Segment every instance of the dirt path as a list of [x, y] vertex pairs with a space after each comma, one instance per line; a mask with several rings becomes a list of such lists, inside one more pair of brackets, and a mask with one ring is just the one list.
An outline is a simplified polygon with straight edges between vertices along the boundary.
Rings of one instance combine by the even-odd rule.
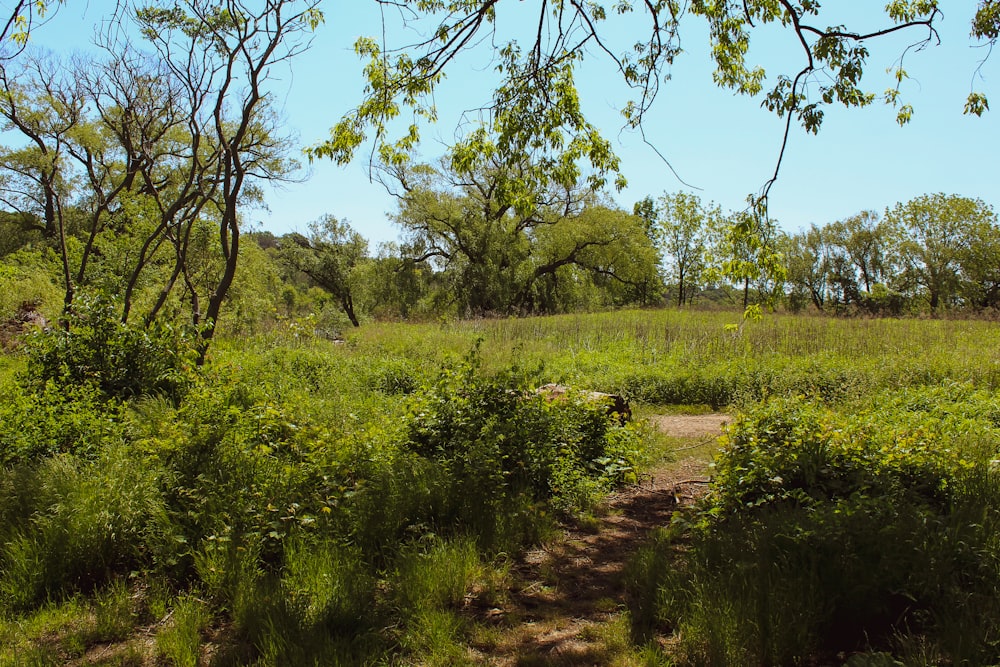
[[679, 439], [678, 460], [637, 485], [611, 497], [609, 511], [593, 525], [571, 529], [554, 545], [528, 552], [514, 570], [515, 586], [510, 602], [502, 609], [491, 610], [491, 621], [502, 629], [496, 642], [477, 648], [477, 659], [497, 667], [557, 665], [610, 665], [615, 657], [602, 628], [620, 616], [625, 607], [622, 577], [625, 564], [645, 540], [652, 529], [667, 524], [679, 503], [690, 502], [702, 492], [708, 479], [705, 458], [684, 458], [684, 451], [712, 442], [728, 418], [726, 414], [662, 415], [650, 419], [662, 432]]

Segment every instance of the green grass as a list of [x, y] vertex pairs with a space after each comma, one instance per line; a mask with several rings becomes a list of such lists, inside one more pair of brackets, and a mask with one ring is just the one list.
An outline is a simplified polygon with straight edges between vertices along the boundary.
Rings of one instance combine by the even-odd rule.
[[[831, 409], [864, 439], [880, 435], [915, 444], [904, 455], [978, 447], [989, 461], [991, 440], [976, 437], [1000, 422], [1000, 412], [987, 392], [1000, 388], [1000, 330], [988, 322], [931, 320], [845, 320], [774, 315], [731, 332], [738, 315], [687, 311], [626, 311], [614, 313], [489, 321], [371, 325], [349, 333], [346, 344], [277, 332], [216, 342], [205, 370], [181, 369], [180, 394], [149, 393], [109, 404], [87, 385], [39, 388], [21, 383], [22, 356], [0, 358], [0, 386], [7, 397], [0, 411], [0, 618], [0, 664], [56, 664], [81, 655], [97, 642], [125, 642], [142, 623], [155, 627], [155, 651], [166, 664], [195, 664], [206, 642], [224, 635], [231, 664], [462, 663], [475, 632], [463, 608], [503, 600], [511, 556], [550, 533], [557, 517], [585, 517], [604, 492], [673, 454], [708, 458], [717, 444], [659, 436], [640, 426], [617, 428], [579, 401], [547, 405], [530, 391], [547, 382], [625, 394], [632, 402], [637, 422], [654, 413], [696, 414], [724, 408], [736, 414], [777, 398]], [[658, 541], [629, 575], [641, 589], [630, 617], [637, 638], [684, 624], [689, 641], [673, 659], [723, 656], [730, 665], [745, 659], [750, 644], [736, 632], [754, 610], [740, 595], [701, 576], [694, 603], [680, 568], [670, 593], [660, 577], [673, 553]], [[934, 642], [901, 636], [877, 647], [900, 655], [960, 655], [961, 627], [938, 617]], [[622, 620], [600, 641], [630, 656], [622, 664], [667, 664], [660, 650], [638, 643], [626, 651]], [[937, 475], [958, 461], [927, 455]], [[116, 654], [120, 663], [143, 662], [139, 648]], [[855, 417], [875, 400], [881, 412], [867, 422]], [[774, 644], [773, 656], [804, 640], [790, 636]], [[996, 544], [986, 541], [981, 553], [995, 553]], [[664, 610], [683, 608], [683, 619]]]
[[172, 610], [172, 616], [167, 623], [156, 635], [156, 647], [158, 655], [170, 665], [174, 667], [197, 667], [200, 663], [202, 640], [202, 634], [207, 627], [211, 617], [210, 612], [204, 602], [192, 596], [179, 598]]
[[636, 401], [657, 404], [706, 405], [714, 409], [733, 403], [749, 404], [770, 395], [809, 394], [829, 400], [845, 400], [887, 387], [933, 385], [945, 380], [967, 380], [984, 387], [1000, 389], [1000, 332], [991, 322], [952, 320], [841, 319], [770, 314], [760, 322], [747, 322], [739, 335], [726, 330], [726, 325], [740, 322], [738, 313], [663, 310], [641, 311], [433, 324], [400, 324], [365, 328], [353, 333], [339, 354], [415, 360], [417, 369], [461, 353], [476, 338], [482, 338], [485, 367], [502, 367], [515, 357], [524, 368], [541, 368], [536, 374], [539, 382], [556, 382], [625, 394]]

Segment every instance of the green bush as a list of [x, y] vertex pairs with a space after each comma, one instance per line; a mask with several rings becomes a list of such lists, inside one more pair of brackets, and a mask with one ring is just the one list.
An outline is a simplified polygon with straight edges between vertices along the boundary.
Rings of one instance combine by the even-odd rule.
[[122, 422], [123, 406], [116, 401], [108, 401], [100, 390], [90, 384], [64, 385], [50, 380], [33, 388], [13, 384], [8, 387], [5, 399], [0, 405], [0, 465], [23, 464], [60, 453], [74, 455], [90, 459], [96, 458], [105, 444], [120, 442], [125, 435]]
[[1000, 528], [1000, 482], [991, 462], [996, 457], [996, 399], [989, 393], [955, 385], [879, 395], [874, 408], [846, 415], [801, 399], [776, 399], [750, 411], [733, 425], [717, 462], [711, 493], [695, 512], [673, 525], [672, 540], [663, 540], [633, 564], [632, 592], [640, 634], [661, 623], [678, 630], [692, 662], [715, 664], [786, 664], [825, 655], [874, 649], [900, 652], [911, 637], [923, 638], [954, 663], [991, 664], [1000, 658], [1000, 646], [992, 639], [1000, 630], [1000, 548], [995, 536]]
[[[350, 461], [337, 461], [338, 450], [323, 430], [294, 420], [282, 405], [267, 400], [268, 387], [234, 382], [230, 371], [220, 369], [218, 377], [210, 377], [192, 387], [182, 406], [155, 437], [151, 445], [170, 473], [163, 480], [162, 493], [166, 502], [164, 567], [190, 569], [192, 556], [209, 543], [228, 545], [226, 549], [258, 548], [261, 560], [273, 569], [281, 565], [284, 540], [298, 531], [317, 531], [340, 517], [339, 502], [350, 484], [349, 473], [342, 468]], [[180, 551], [170, 549], [173, 543], [185, 545]]]
[[511, 512], [526, 511], [535, 503], [552, 503], [568, 511], [578, 510], [598, 491], [623, 481], [632, 471], [639, 457], [641, 431], [633, 426], [621, 427], [607, 414], [605, 405], [588, 400], [585, 396], [571, 394], [563, 400], [548, 400], [531, 390], [528, 375], [516, 367], [493, 374], [482, 372], [476, 350], [458, 367], [445, 369], [435, 384], [417, 395], [411, 409], [406, 447], [440, 468], [447, 486], [443, 520], [446, 525], [471, 527], [485, 544], [495, 544], [503, 532], [502, 525]]
[[76, 298], [71, 312], [66, 316], [67, 326], [38, 333], [30, 339], [26, 379], [32, 386], [42, 386], [49, 381], [61, 388], [91, 384], [99, 388], [107, 397], [122, 399], [148, 394], [161, 393], [176, 399], [181, 396], [189, 380], [188, 372], [195, 358], [195, 345], [188, 332], [159, 320], [146, 326], [122, 323], [115, 302], [106, 296], [82, 294]]

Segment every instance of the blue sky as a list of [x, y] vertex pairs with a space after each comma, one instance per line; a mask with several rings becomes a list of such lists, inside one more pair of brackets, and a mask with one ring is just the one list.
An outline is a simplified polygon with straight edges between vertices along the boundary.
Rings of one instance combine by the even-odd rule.
[[[942, 43], [908, 55], [906, 65], [911, 79], [904, 84], [904, 96], [917, 110], [910, 124], [898, 127], [894, 110], [880, 103], [865, 109], [829, 109], [818, 137], [794, 130], [778, 182], [771, 192], [770, 214], [788, 231], [837, 220], [866, 209], [878, 210], [925, 193], [942, 192], [980, 198], [1000, 210], [998, 151], [1000, 144], [1000, 63], [996, 56], [983, 67], [974, 88], [992, 95], [995, 109], [980, 118], [962, 116], [962, 108], [985, 50], [974, 46], [967, 35], [976, 0], [951, 0], [939, 26]], [[738, 96], [713, 85], [705, 30], [695, 20], [683, 35], [684, 52], [677, 61], [646, 124], [646, 135], [698, 195], [730, 209], [743, 209], [747, 195], [758, 190], [774, 169], [783, 122], [759, 107], [759, 100]], [[359, 35], [376, 36], [382, 31], [379, 14], [372, 0], [329, 0], [323, 5], [327, 21], [317, 32], [311, 49], [289, 66], [274, 71], [274, 90], [280, 113], [303, 146], [323, 140], [336, 120], [356, 104], [363, 89], [362, 64], [353, 54], [352, 44]], [[305, 231], [309, 222], [328, 213], [347, 220], [374, 244], [396, 238], [398, 230], [388, 219], [396, 205], [380, 184], [369, 182], [366, 153], [360, 152], [353, 164], [341, 167], [325, 161], [312, 164], [307, 180], [268, 192], [266, 209], [251, 213], [254, 226], [276, 232]], [[577, 77], [585, 110], [613, 142], [630, 185], [614, 197], [626, 209], [645, 196], [686, 189], [635, 132], [623, 131], [620, 111], [629, 95], [607, 63], [595, 54], [587, 58]], [[492, 83], [489, 49], [478, 49], [456, 63], [435, 97], [442, 117], [436, 126], [424, 129], [423, 160], [437, 159], [453, 136], [462, 111], [488, 104]], [[57, 16], [33, 35], [33, 42], [47, 48], [85, 48], [89, 31], [80, 28], [95, 24], [107, 0], [68, 0]], [[794, 36], [772, 29], [755, 37], [750, 56], [765, 66], [769, 75], [792, 74], [800, 67]], [[828, 0], [820, 24], [843, 23], [858, 31], [882, 27], [880, 1]], [[886, 72], [917, 33], [872, 43], [866, 80], [876, 93], [892, 84]], [[536, 2], [511, 2], [499, 5], [500, 36], [519, 30], [519, 12], [535, 11]], [[622, 22], [608, 36], [622, 45], [632, 41], [629, 22]], [[397, 31], [389, 36], [410, 41], [415, 33]]]

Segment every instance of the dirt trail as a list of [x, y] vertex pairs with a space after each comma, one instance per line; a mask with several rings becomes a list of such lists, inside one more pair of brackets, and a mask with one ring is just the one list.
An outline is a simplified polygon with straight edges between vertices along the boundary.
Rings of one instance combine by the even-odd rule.
[[[600, 625], [616, 618], [625, 608], [622, 574], [625, 564], [646, 539], [651, 530], [666, 524], [679, 503], [690, 502], [703, 491], [708, 478], [704, 459], [687, 458], [681, 453], [678, 460], [641, 483], [611, 497], [609, 512], [590, 526], [571, 529], [554, 545], [528, 552], [515, 568], [515, 587], [506, 608], [490, 610], [490, 619], [504, 630], [499, 641], [493, 645], [478, 647], [478, 658], [487, 664], [502, 667], [521, 665], [607, 665], [613, 660], [600, 636]], [[662, 432], [674, 437], [688, 439], [691, 447], [710, 442], [719, 434], [729, 415], [709, 414], [705, 415], [660, 415], [650, 419]]]

